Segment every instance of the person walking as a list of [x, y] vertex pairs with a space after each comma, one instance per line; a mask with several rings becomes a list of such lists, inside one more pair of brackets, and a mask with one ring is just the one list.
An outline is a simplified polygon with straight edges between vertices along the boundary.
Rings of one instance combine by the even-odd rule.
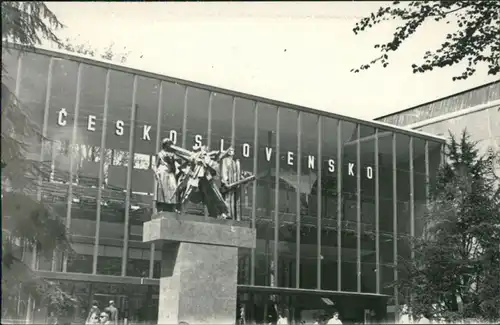
[[91, 325], [95, 324], [99, 322], [99, 313], [100, 315], [99, 303], [95, 300], [94, 300], [91, 307], [85, 323], [87, 325]]
[[117, 325], [118, 323], [118, 310], [115, 305], [115, 303], [112, 299], [111, 301], [110, 299], [108, 307], [104, 310], [109, 314], [109, 320], [110, 320], [112, 324]]

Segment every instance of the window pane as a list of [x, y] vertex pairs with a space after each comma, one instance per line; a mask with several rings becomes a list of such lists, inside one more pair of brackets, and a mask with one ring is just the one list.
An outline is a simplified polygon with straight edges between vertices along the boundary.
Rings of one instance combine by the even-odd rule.
[[[208, 91], [194, 88], [188, 87], [187, 92], [187, 121], [185, 133], [186, 133], [186, 137], [185, 148], [189, 150], [193, 150], [207, 144], [208, 118], [209, 99], [210, 95]], [[183, 207], [186, 213], [198, 215], [205, 215], [205, 207], [202, 202], [196, 204], [189, 201], [187, 201]], [[229, 118], [229, 124], [231, 124], [231, 119]]]
[[[4, 71], [2, 75], [2, 83], [9, 89], [11, 93], [15, 93], [16, 81], [18, 77], [17, 74], [20, 54], [19, 51], [10, 49], [9, 51], [2, 51], [2, 60]], [[3, 96], [1, 100], [4, 100]]]
[[166, 138], [170, 138], [178, 146], [182, 145], [182, 132], [184, 109], [185, 87], [176, 83], [163, 82], [162, 116], [161, 128], [161, 139]]
[[[49, 140], [44, 147], [44, 160], [50, 161], [51, 171], [44, 190], [44, 200], [51, 201], [55, 212], [63, 217], [67, 216], [70, 173], [70, 157], [73, 157], [73, 182], [76, 188], [78, 162], [77, 147], [71, 147], [71, 143], [73, 131], [75, 107], [77, 89], [78, 63], [61, 59], [53, 59], [52, 78], [50, 93], [50, 102], [48, 114], [48, 123], [47, 136]], [[92, 269], [92, 256], [78, 253], [75, 248], [75, 254], [68, 257], [67, 270], [77, 270], [83, 273], [90, 273]], [[62, 270], [62, 256], [58, 254], [54, 262], [55, 270]], [[39, 57], [43, 61], [49, 62], [49, 58]], [[79, 205], [78, 199], [71, 204]], [[74, 222], [79, 223], [77, 217]], [[73, 195], [75, 199], [79, 195]]]
[[[18, 139], [28, 145], [25, 147], [24, 158], [28, 160], [38, 160], [42, 152], [41, 138], [38, 134], [42, 132], [43, 128], [43, 118], [46, 99], [49, 66], [50, 58], [46, 56], [37, 55], [32, 53], [26, 53], [21, 56], [21, 64], [20, 75], [17, 77], [18, 59], [17, 51], [13, 51], [11, 59], [1, 63], [5, 64], [14, 63], [10, 68], [15, 68], [15, 70], [6, 70], [13, 75], [2, 76], [2, 84], [6, 80], [7, 87], [15, 94], [15, 78], [19, 77], [20, 79], [18, 92], [19, 106], [33, 124], [33, 131], [37, 133], [29, 132], [19, 133], [25, 126], [19, 123], [25, 121], [12, 121], [15, 126], [16, 136], [22, 136]], [[44, 190], [50, 177], [51, 169], [51, 156], [44, 152], [41, 172], [42, 182], [42, 200], [51, 205], [50, 197], [44, 200], [48, 193]], [[52, 266], [52, 252], [45, 251], [40, 255], [38, 268], [41, 270], [51, 270]], [[33, 179], [31, 177], [15, 185], [24, 187], [35, 198], [38, 191]], [[15, 164], [11, 167], [8, 163], [6, 168], [12, 167], [17, 168]], [[8, 130], [2, 130], [2, 133], [9, 132]], [[65, 218], [65, 210], [61, 217]], [[2, 90], [2, 97], [5, 95]], [[45, 141], [46, 145], [50, 141]]]
[[[186, 144], [186, 149], [198, 148], [201, 145], [207, 145], [208, 116], [208, 112], [210, 95], [208, 91], [196, 88], [188, 87], [187, 94], [187, 112], [186, 137], [187, 135]], [[229, 123], [231, 126], [231, 121], [230, 117], [225, 117], [229, 119]]]
[[374, 171], [375, 163], [375, 128], [360, 124], [360, 137], [359, 141], [360, 149], [360, 167], [361, 175], [360, 174], [361, 209], [361, 292], [376, 293], [376, 255], [375, 232], [375, 175]]
[[110, 76], [107, 123], [105, 165], [109, 165], [106, 171], [107, 183], [102, 197], [103, 203], [101, 214], [100, 233], [97, 269], [97, 274], [116, 275], [121, 275], [121, 266], [124, 232], [125, 208], [125, 194], [127, 178], [128, 161], [130, 156], [129, 149], [129, 140], [131, 129], [131, 114], [134, 78], [131, 74], [110, 70]]
[[301, 161], [301, 166], [300, 183], [299, 188], [301, 192], [301, 199], [303, 202], [301, 210], [300, 255], [300, 288], [317, 289], [317, 252], [318, 238], [317, 234], [318, 202], [318, 198], [317, 193], [313, 193], [312, 190], [318, 177], [318, 140], [317, 132], [319, 126], [317, 114], [301, 113], [301, 155], [299, 158]]
[[129, 232], [129, 245], [126, 275], [130, 276], [145, 277], [149, 275], [149, 255], [150, 257], [149, 245], [142, 243], [142, 239], [143, 223], [151, 218], [152, 212], [152, 195], [154, 187], [154, 176], [151, 169], [152, 157], [155, 151], [157, 130], [158, 108], [160, 81], [155, 79], [141, 77], [137, 77], [136, 112], [134, 142], [134, 157], [132, 173], [131, 193], [131, 201], [129, 221], [130, 225]]
[[[232, 128], [232, 121], [231, 123], [233, 108], [233, 97], [224, 94], [213, 93], [212, 98], [211, 131], [211, 135], [210, 148], [213, 150], [219, 150], [222, 146], [226, 148], [231, 144]], [[240, 106], [247, 104], [241, 99], [237, 99], [236, 105], [242, 107]], [[238, 126], [241, 126], [241, 117], [236, 116], [239, 121]], [[248, 126], [253, 126], [253, 120], [251, 121], [244, 121], [249, 122]], [[241, 108], [238, 110], [240, 114], [243, 113]], [[237, 154], [240, 150], [235, 148]], [[251, 140], [253, 141], [253, 135]]]
[[85, 268], [86, 272], [92, 273], [93, 247], [96, 230], [97, 206], [97, 201], [99, 182], [99, 173], [101, 150], [101, 138], [103, 127], [106, 80], [107, 70], [98, 67], [83, 65], [81, 72], [79, 117], [78, 116], [74, 155], [76, 166], [78, 184], [73, 187], [73, 195], [71, 232], [78, 237], [79, 241], [90, 247], [80, 253], [86, 255], [75, 260], [75, 265], [68, 264], [68, 271], [75, 272], [81, 272], [76, 267], [84, 267], [83, 263], [90, 263]]
[[[162, 107], [160, 137], [160, 141], [165, 138], [171, 138], [175, 145], [182, 146], [182, 131], [184, 112], [184, 103], [186, 86], [174, 83], [162, 81]], [[156, 245], [154, 257], [153, 276], [154, 277], [159, 279], [161, 267], [161, 249], [160, 245]]]
[[[235, 125], [234, 129], [235, 137], [235, 141], [234, 145], [235, 151], [235, 158], [240, 161], [240, 170], [253, 173], [254, 167], [254, 133], [256, 132], [254, 123], [255, 117], [255, 106], [254, 102], [237, 97], [235, 105]], [[240, 201], [242, 220], [251, 220], [252, 198], [253, 187], [255, 182], [249, 183], [241, 189], [241, 199]], [[224, 134], [220, 133], [223, 139], [227, 131]]]
[[279, 141], [280, 145], [279, 160], [278, 205], [279, 217], [279, 230], [278, 239], [280, 244], [278, 255], [279, 259], [277, 268], [278, 278], [277, 282], [279, 287], [295, 287], [295, 268], [297, 267], [295, 255], [296, 249], [297, 203], [297, 191], [299, 191], [299, 184], [297, 176], [297, 159], [301, 158], [296, 156], [297, 150], [297, 129], [298, 115], [297, 111], [284, 108], [280, 108], [279, 118], [280, 128]]
[[342, 235], [341, 241], [342, 245], [342, 268], [341, 272], [342, 280], [342, 291], [357, 291], [357, 247], [356, 234], [357, 224], [357, 188], [356, 169], [357, 153], [356, 149], [357, 141], [357, 129], [358, 125], [346, 121], [342, 121], [341, 127], [343, 151], [342, 156], [342, 228], [341, 227]]
[[425, 145], [426, 141], [422, 139], [414, 137], [413, 140], [413, 155], [414, 177], [414, 200], [415, 222], [415, 236], [421, 235], [423, 228], [423, 217], [425, 212], [426, 206], [426, 182], [425, 159]]
[[380, 234], [379, 240], [380, 250], [380, 270], [379, 268], [381, 283], [381, 293], [389, 295], [393, 295], [393, 291], [389, 286], [393, 279], [393, 226], [393, 171], [392, 162], [393, 158], [392, 147], [392, 139], [393, 133], [383, 130], [379, 130], [379, 176], [381, 181], [379, 182], [380, 208], [379, 226]]
[[257, 249], [255, 277], [255, 285], [263, 285], [272, 286], [276, 285], [274, 281], [274, 276], [271, 276], [271, 272], [274, 268], [273, 257], [274, 223], [275, 174], [274, 173], [276, 152], [276, 132], [277, 108], [268, 104], [258, 103], [258, 137], [257, 176], [257, 213], [256, 217], [257, 229]]
[[[321, 287], [325, 290], [337, 290], [337, 265], [338, 261], [337, 254], [337, 170], [337, 152], [338, 120], [324, 117], [322, 119], [322, 173], [321, 177], [322, 229], [321, 237], [322, 251], [322, 274]], [[316, 194], [317, 180], [311, 192]]]
[[[234, 145], [235, 153], [235, 157], [240, 163], [240, 171], [253, 173], [254, 165], [254, 133], [256, 132], [254, 123], [255, 119], [255, 106], [254, 102], [240, 98], [236, 98], [235, 105], [235, 123], [234, 127], [235, 139]], [[239, 189], [239, 201], [235, 201], [237, 213], [240, 214], [241, 220], [250, 221], [252, 217], [253, 189], [256, 181], [252, 181]], [[250, 284], [250, 258], [251, 250], [243, 248], [239, 250], [238, 284]], [[220, 105], [219, 110], [221, 115], [217, 116], [218, 123], [216, 125], [212, 119], [212, 126], [218, 125], [215, 130], [221, 130], [220, 134], [222, 139], [230, 130], [225, 125], [222, 120], [224, 116], [228, 116], [229, 107], [230, 100], [225, 99], [226, 106]], [[216, 141], [212, 135], [212, 142]]]

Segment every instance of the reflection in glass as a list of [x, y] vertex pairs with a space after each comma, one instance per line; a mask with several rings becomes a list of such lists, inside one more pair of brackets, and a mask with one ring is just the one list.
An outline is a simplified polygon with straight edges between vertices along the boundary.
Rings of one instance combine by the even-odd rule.
[[[177, 145], [182, 145], [183, 138], [182, 137], [182, 131], [184, 116], [184, 104], [186, 87], [180, 84], [162, 81], [161, 118], [160, 139], [169, 138]], [[153, 278], [159, 278], [161, 267], [161, 248], [157, 245], [154, 250], [153, 273]]]
[[297, 120], [298, 116], [297, 111], [283, 108], [280, 108], [279, 119], [280, 126], [279, 133], [279, 148], [280, 152], [276, 154], [279, 158], [279, 178], [277, 186], [278, 198], [278, 228], [279, 226], [278, 239], [279, 244], [278, 253], [278, 272], [277, 285], [281, 287], [295, 287], [296, 247], [295, 241], [297, 221], [297, 191], [300, 191], [300, 185], [297, 175], [297, 159], [301, 158], [296, 156], [297, 148]]
[[359, 142], [360, 150], [360, 182], [361, 226], [361, 292], [376, 293], [376, 254], [375, 231], [375, 182], [376, 182], [374, 170], [375, 164], [375, 128], [368, 126], [360, 125], [360, 138]]
[[[7, 88], [10, 92], [15, 94], [16, 90], [16, 85], [18, 78], [22, 78], [22, 76], [18, 76], [18, 70], [20, 62], [22, 59], [19, 51], [12, 49], [7, 50], [9, 51], [2, 51], [2, 61], [3, 65], [2, 82]], [[48, 57], [44, 57], [48, 61], [49, 59]], [[48, 68], [48, 62], [47, 63]]]
[[410, 234], [412, 229], [410, 216], [411, 212], [410, 189], [411, 180], [410, 175], [410, 158], [411, 142], [409, 136], [402, 134], [396, 134], [396, 152], [397, 160], [396, 164], [397, 172], [396, 176], [397, 178], [397, 247], [398, 258], [397, 262], [399, 275], [400, 278], [405, 276], [403, 268], [399, 267], [406, 261], [409, 260], [411, 255]]
[[[235, 105], [235, 120], [234, 133], [235, 137], [234, 141], [235, 159], [239, 160], [241, 171], [254, 172], [254, 153], [255, 147], [254, 143], [255, 129], [254, 123], [255, 119], [255, 103], [246, 99], [236, 98]], [[253, 191], [254, 182], [252, 182], [241, 188], [241, 197], [240, 204], [241, 206], [242, 220], [250, 220], [253, 201], [252, 195]], [[223, 134], [219, 132], [218, 134], [222, 135], [221, 139], [225, 138], [227, 133]]]
[[97, 270], [97, 274], [114, 275], [121, 275], [124, 233], [126, 188], [128, 164], [130, 156], [129, 151], [129, 143], [132, 124], [132, 101], [134, 77], [130, 74], [116, 71], [110, 71], [108, 110], [105, 140], [106, 151], [104, 165], [108, 165], [106, 173], [107, 182], [102, 193], [102, 201]]
[[162, 82], [163, 86], [162, 107], [161, 130], [161, 139], [165, 138], [169, 138], [178, 146], [182, 145], [182, 131], [184, 115], [184, 104], [186, 87], [176, 83]]
[[72, 221], [70, 230], [76, 240], [81, 242], [82, 247], [80, 255], [84, 254], [86, 256], [77, 258], [74, 265], [68, 265], [68, 270], [78, 266], [83, 268], [84, 261], [90, 261], [90, 266], [85, 267], [86, 272], [92, 272], [93, 248], [89, 250], [87, 246], [93, 244], [96, 232], [97, 209], [98, 201], [99, 173], [101, 154], [101, 135], [103, 130], [104, 108], [107, 70], [92, 66], [84, 65], [82, 69], [80, 87], [80, 102], [78, 118], [76, 125], [76, 132], [74, 156], [78, 184], [73, 187]]
[[[254, 173], [254, 137], [256, 132], [254, 123], [255, 119], [255, 103], [246, 99], [236, 98], [235, 103], [234, 139], [235, 159], [239, 160], [241, 171], [246, 171]], [[223, 127], [223, 116], [227, 116], [230, 106], [229, 105], [232, 101], [229, 96], [219, 96], [218, 100], [220, 105], [217, 111], [222, 115], [218, 115], [213, 121], [212, 125], [218, 133], [215, 140], [212, 135], [212, 144], [219, 139], [225, 139], [231, 130], [227, 126]], [[252, 222], [252, 216], [253, 194], [254, 181], [239, 189], [240, 193], [239, 210], [241, 213], [241, 220]], [[251, 253], [251, 249], [239, 249], [238, 283], [245, 284], [251, 284]], [[216, 117], [213, 115], [215, 106], [212, 106], [212, 118]], [[220, 129], [217, 125], [221, 125]]]
[[429, 172], [429, 176], [430, 184], [435, 184], [437, 177], [437, 175], [441, 162], [443, 150], [443, 144], [441, 143], [436, 142], [432, 141], [428, 141], [428, 156]]
[[356, 164], [357, 160], [357, 129], [358, 125], [343, 120], [341, 127], [341, 140], [343, 145], [342, 158], [342, 212], [342, 236], [341, 234], [342, 250], [341, 256], [342, 268], [341, 272], [342, 282], [342, 291], [357, 291], [357, 175], [356, 177], [357, 168]]
[[[232, 129], [231, 119], [233, 112], [233, 97], [224, 94], [216, 93], [212, 93], [211, 112], [211, 132], [209, 145], [212, 150], [219, 150], [223, 147], [225, 149], [231, 145]], [[239, 127], [243, 127], [245, 129], [253, 134], [253, 130], [249, 131], [247, 130], [252, 126], [253, 120], [242, 120], [242, 114], [246, 112], [245, 116], [251, 116], [251, 111], [245, 112], [241, 107], [245, 105], [244, 109], [249, 109], [246, 100], [238, 98], [235, 104], [238, 110], [239, 116], [235, 117], [239, 120], [234, 122], [239, 126], [234, 128], [236, 133], [239, 129]], [[235, 154], [238, 155], [240, 151], [240, 148], [235, 148]], [[253, 141], [253, 135], [251, 140]]]
[[[18, 91], [19, 95], [18, 99], [23, 107], [23, 111], [29, 115], [30, 120], [36, 124], [38, 130], [42, 132], [45, 103], [47, 92], [48, 73], [51, 59], [47, 56], [43, 56], [27, 52], [21, 56], [21, 65], [19, 85]], [[2, 76], [2, 80], [6, 80], [9, 87], [11, 87], [11, 91], [15, 92], [13, 79], [6, 77]], [[13, 78], [17, 78], [17, 70], [9, 69], [8, 73], [13, 73], [9, 76]], [[14, 50], [13, 57], [16, 61], [16, 69], [17, 67], [17, 55]]]
[[[22, 183], [16, 185], [25, 187], [35, 200], [40, 193], [40, 197], [50, 205], [50, 192], [46, 191], [47, 185], [51, 171], [51, 158], [50, 151], [42, 150], [41, 139], [37, 133], [43, 131], [43, 117], [44, 113], [48, 78], [48, 74], [50, 67], [50, 58], [45, 56], [40, 56], [30, 53], [26, 53], [21, 56], [18, 55], [17, 51], [13, 51], [10, 55], [3, 55], [2, 67], [6, 69], [6, 74], [2, 73], [2, 86], [6, 85], [13, 94], [17, 94], [19, 102], [23, 109], [23, 113], [27, 114], [33, 125], [35, 133], [27, 131], [18, 139], [26, 144], [24, 155], [25, 159], [32, 160], [39, 160], [42, 153], [42, 158], [43, 164], [39, 175], [42, 181], [42, 188], [38, 189], [32, 181], [28, 180]], [[38, 270], [52, 270], [52, 254], [48, 252], [39, 256]], [[25, 127], [14, 120], [16, 131]], [[6, 94], [2, 90], [2, 104], [5, 99]], [[3, 128], [2, 133], [10, 131], [4, 129]], [[2, 126], [7, 129], [7, 124]], [[18, 81], [16, 90], [16, 79]], [[32, 264], [30, 260], [27, 264]], [[64, 217], [65, 213], [60, 216]]]
[[[321, 202], [322, 206], [321, 211], [322, 213], [321, 218], [322, 230], [321, 237], [322, 267], [321, 288], [324, 290], [337, 290], [338, 281], [337, 266], [338, 261], [337, 238], [338, 231], [337, 216], [337, 170], [338, 166], [337, 157], [337, 144], [338, 120], [330, 118], [322, 117], [322, 132], [322, 163], [321, 186]], [[317, 185], [318, 181], [316, 181], [312, 189], [312, 197], [317, 191]]]
[[[182, 131], [186, 137], [183, 141], [184, 147], [189, 150], [194, 150], [199, 148], [203, 145], [207, 145], [208, 133], [208, 114], [210, 95], [209, 91], [188, 87], [186, 99], [187, 103], [186, 106], [187, 112], [186, 129]], [[183, 207], [185, 213], [199, 215], [205, 215], [205, 206], [201, 203], [195, 203], [187, 201]], [[229, 122], [231, 124], [230, 119]]]
[[152, 210], [152, 196], [154, 179], [151, 167], [153, 154], [155, 153], [157, 128], [159, 91], [160, 83], [157, 79], [138, 77], [137, 81], [136, 102], [136, 109], [134, 145], [134, 162], [131, 177], [131, 199], [129, 215], [129, 248], [127, 254], [127, 263], [126, 276], [134, 276], [145, 277], [149, 275], [150, 253], [150, 245], [142, 244], [143, 223], [151, 218]]
[[318, 241], [317, 222], [320, 217], [318, 214], [318, 186], [317, 184], [318, 174], [318, 136], [319, 120], [317, 115], [308, 113], [301, 113], [300, 119], [301, 123], [301, 165], [300, 184], [299, 188], [301, 192], [301, 220], [300, 243], [300, 288], [316, 289], [318, 285], [317, 273], [318, 271]]
[[274, 278], [273, 274], [274, 270], [272, 250], [274, 237], [274, 213], [275, 191], [275, 171], [274, 173], [276, 154], [276, 134], [277, 108], [268, 104], [258, 103], [258, 142], [256, 145], [258, 148], [257, 154], [256, 207], [257, 252], [255, 270], [255, 284], [260, 285], [275, 286]]
[[392, 144], [393, 133], [385, 130], [379, 130], [378, 136], [379, 158], [379, 176], [381, 181], [379, 183], [379, 194], [380, 198], [379, 203], [379, 226], [380, 234], [379, 238], [380, 252], [380, 269], [378, 270], [381, 283], [381, 293], [389, 295], [393, 295], [393, 290], [388, 286], [394, 281], [393, 272], [394, 251], [393, 248], [393, 214], [393, 168], [392, 163], [393, 159]]
[[[208, 114], [210, 94], [208, 91], [196, 88], [188, 87], [187, 92], [187, 106], [186, 104], [187, 112], [186, 130], [182, 130], [186, 133], [186, 141], [185, 148], [190, 150], [193, 149], [198, 148], [202, 145], [207, 145]], [[230, 126], [231, 124], [231, 119], [228, 119]]]
[[415, 236], [419, 236], [422, 234], [424, 223], [423, 219], [426, 207], [426, 160], [425, 162], [426, 154], [425, 155], [426, 147], [426, 140], [414, 137], [413, 138], [413, 165], [414, 177], [413, 175], [414, 183], [414, 202], [415, 224]]
[[[55, 212], [62, 217], [71, 218], [71, 206], [68, 205], [69, 182], [76, 183], [77, 177], [76, 169], [77, 163], [72, 164], [70, 158], [76, 156], [76, 150], [71, 145], [74, 121], [75, 105], [77, 90], [78, 63], [66, 60], [53, 60], [52, 83], [50, 86], [50, 94], [48, 112], [47, 130], [48, 144], [44, 146], [44, 157], [46, 152], [50, 158], [50, 174], [48, 178], [50, 182], [50, 186], [44, 186], [43, 199], [52, 202], [52, 206]], [[54, 263], [57, 269], [60, 264], [63, 271], [72, 268], [72, 261], [79, 255], [66, 257], [66, 263], [62, 263], [63, 256], [56, 256]], [[92, 258], [90, 254], [86, 269], [91, 268]], [[74, 168], [71, 172], [71, 164]], [[69, 178], [72, 173], [73, 177]]]
[[68, 257], [67, 272], [86, 273], [92, 273], [92, 269], [94, 245], [93, 241], [86, 244], [82, 239], [82, 242], [78, 242], [79, 238], [73, 240], [72, 247], [75, 253]]

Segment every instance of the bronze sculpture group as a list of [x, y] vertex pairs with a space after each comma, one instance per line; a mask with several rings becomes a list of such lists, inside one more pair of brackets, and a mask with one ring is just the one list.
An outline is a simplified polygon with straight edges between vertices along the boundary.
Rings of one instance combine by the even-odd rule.
[[239, 160], [234, 158], [234, 149], [230, 148], [224, 151], [209, 151], [205, 145], [190, 151], [174, 145], [170, 139], [163, 139], [160, 151], [157, 156], [154, 172], [156, 176], [157, 186], [155, 196], [157, 211], [163, 211], [178, 212], [182, 210], [182, 206], [188, 201], [195, 203], [203, 203], [210, 217], [221, 219], [230, 219], [239, 220], [241, 216], [240, 199], [241, 187], [255, 179], [254, 175], [241, 171]]

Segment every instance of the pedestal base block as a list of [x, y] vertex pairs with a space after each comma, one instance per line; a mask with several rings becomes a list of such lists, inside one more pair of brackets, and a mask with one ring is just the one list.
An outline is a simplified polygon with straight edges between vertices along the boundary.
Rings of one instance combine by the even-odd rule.
[[250, 229], [246, 223], [216, 220], [211, 219], [207, 220], [202, 217], [181, 215], [170, 213], [161, 213], [148, 222], [144, 223], [143, 236], [143, 242], [153, 242], [162, 247], [162, 265], [161, 269], [158, 320], [158, 324], [178, 324], [185, 321], [191, 325], [198, 324], [234, 324], [236, 313], [238, 259], [238, 247], [255, 248], [256, 240], [255, 229]]
[[160, 294], [158, 324], [179, 324], [179, 322], [186, 322], [190, 324], [234, 324], [236, 308], [238, 253], [238, 247], [223, 247], [203, 244], [181, 243], [164, 244], [162, 255], [162, 272], [160, 282]]

